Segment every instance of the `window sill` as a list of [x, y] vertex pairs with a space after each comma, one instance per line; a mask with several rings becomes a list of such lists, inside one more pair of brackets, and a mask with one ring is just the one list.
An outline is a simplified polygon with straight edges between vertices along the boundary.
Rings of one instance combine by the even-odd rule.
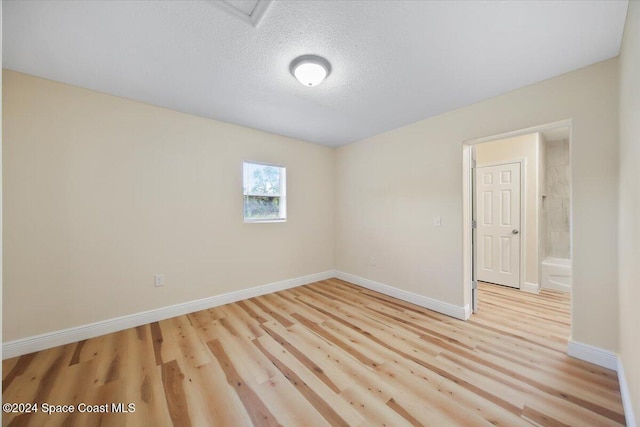
[[244, 223], [283, 223], [287, 222], [287, 220], [282, 218], [277, 218], [279, 219], [244, 219]]

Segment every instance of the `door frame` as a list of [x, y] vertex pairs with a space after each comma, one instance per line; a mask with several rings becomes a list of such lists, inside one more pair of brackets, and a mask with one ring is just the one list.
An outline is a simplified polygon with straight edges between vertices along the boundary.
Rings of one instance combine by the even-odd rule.
[[[522, 129], [462, 141], [462, 160], [463, 210], [462, 215], [463, 225], [463, 292], [464, 304], [471, 308], [470, 312], [476, 312], [477, 306], [474, 297], [474, 285], [475, 277], [473, 257], [473, 231], [472, 227], [473, 213], [473, 173], [472, 168], [475, 160], [473, 146], [485, 142], [519, 136], [532, 133], [564, 127], [569, 127], [570, 159], [573, 148], [573, 133], [572, 118]], [[571, 220], [570, 233], [570, 241], [573, 242], [573, 227]], [[571, 182], [570, 194], [573, 194]], [[571, 206], [573, 203], [573, 197], [571, 197]]]
[[[502, 162], [495, 162], [483, 164], [472, 164], [471, 180], [475, 181], [475, 174], [473, 169], [480, 167], [485, 167], [498, 166], [512, 164], [520, 164], [520, 222], [519, 226], [520, 234], [519, 262], [518, 289], [522, 289], [524, 287], [526, 275], [526, 261], [525, 257], [526, 239], [526, 234], [525, 232], [527, 223], [526, 212], [526, 179], [527, 165], [526, 158], [514, 158], [514, 160]], [[477, 245], [474, 244], [472, 248], [473, 254], [472, 261], [473, 276], [475, 279], [475, 272], [477, 257]], [[475, 217], [475, 201], [472, 194], [472, 216], [474, 220], [478, 220]], [[476, 242], [476, 232], [477, 228], [472, 228], [473, 237], [473, 241]], [[473, 191], [475, 192], [475, 182], [472, 182]], [[474, 145], [472, 149], [475, 155], [475, 147], [478, 145]], [[477, 300], [476, 302], [476, 310], [477, 312]]]

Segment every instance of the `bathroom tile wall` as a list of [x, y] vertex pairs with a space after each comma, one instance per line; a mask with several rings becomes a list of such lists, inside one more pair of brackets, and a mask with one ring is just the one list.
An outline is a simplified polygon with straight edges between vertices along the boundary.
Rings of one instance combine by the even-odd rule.
[[570, 259], [570, 227], [569, 223], [570, 213], [570, 179], [569, 146], [568, 140], [546, 142], [546, 191], [545, 212], [547, 236], [546, 243], [546, 256]]

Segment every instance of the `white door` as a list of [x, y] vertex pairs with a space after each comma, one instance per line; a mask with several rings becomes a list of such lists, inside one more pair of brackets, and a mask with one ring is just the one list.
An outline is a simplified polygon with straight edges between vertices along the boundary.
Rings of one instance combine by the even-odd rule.
[[476, 250], [476, 280], [520, 288], [520, 215], [520, 191], [521, 187], [520, 176], [520, 163], [510, 163], [501, 165], [480, 167], [475, 168], [476, 234], [475, 244]]

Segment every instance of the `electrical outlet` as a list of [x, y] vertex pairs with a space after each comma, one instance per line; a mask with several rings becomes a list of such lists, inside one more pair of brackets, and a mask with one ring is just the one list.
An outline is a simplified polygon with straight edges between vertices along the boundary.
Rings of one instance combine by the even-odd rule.
[[165, 278], [164, 274], [156, 274], [154, 277], [154, 283], [155, 287], [165, 286]]
[[442, 226], [441, 225], [441, 218], [440, 216], [437, 216], [433, 217], [433, 226], [438, 227]]

